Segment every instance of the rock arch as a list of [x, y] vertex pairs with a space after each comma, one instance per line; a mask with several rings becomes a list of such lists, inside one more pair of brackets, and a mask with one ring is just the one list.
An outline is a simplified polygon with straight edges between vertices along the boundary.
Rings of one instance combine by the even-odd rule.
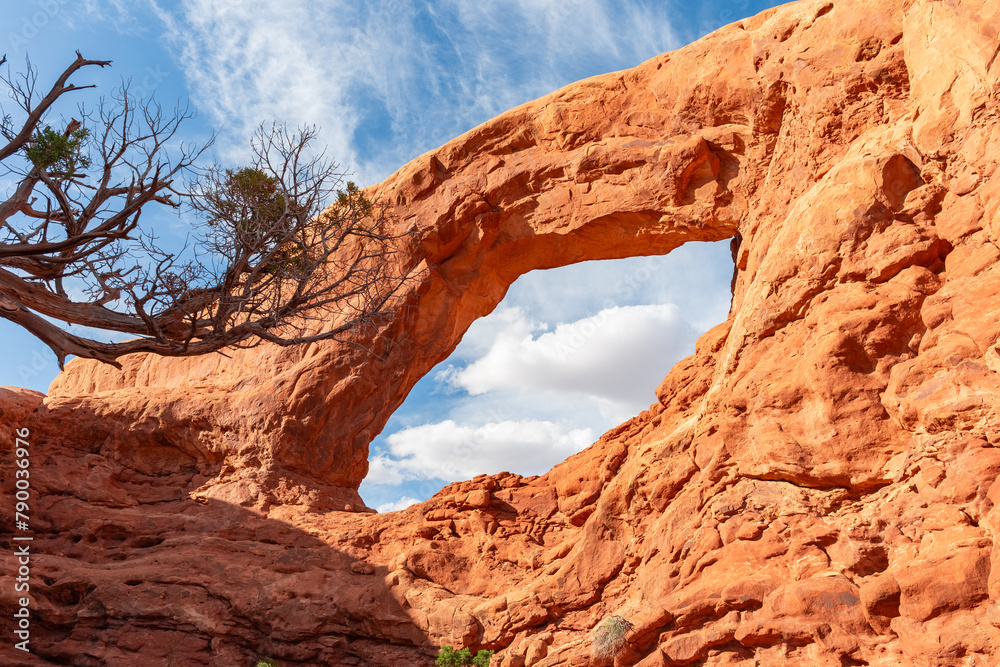
[[[400, 261], [406, 268], [429, 267], [429, 278], [378, 335], [397, 341], [383, 360], [349, 345], [326, 343], [292, 351], [268, 345], [222, 357], [165, 360], [144, 354], [125, 358], [122, 372], [78, 359], [53, 383], [49, 395], [77, 402], [101, 400], [118, 424], [129, 423], [128, 438], [168, 431], [171, 445], [206, 461], [206, 474], [220, 474], [203, 492], [234, 500], [288, 483], [308, 495], [319, 486], [335, 505], [361, 505], [354, 491], [367, 472], [367, 446], [420, 377], [451, 353], [471, 323], [494, 309], [515, 279], [526, 272], [590, 260], [664, 254], [686, 242], [719, 240], [732, 236], [748, 210], [756, 180], [765, 168], [766, 142], [779, 129], [772, 118], [755, 117], [756, 100], [767, 91], [751, 75], [749, 61], [725, 79], [715, 76], [692, 77], [693, 62], [713, 48], [744, 50], [746, 41], [723, 36], [723, 46], [707, 43], [685, 55], [665, 54], [635, 69], [592, 78], [516, 108], [409, 163], [375, 189], [391, 204], [402, 227], [417, 230]], [[284, 491], [274, 502], [290, 502], [298, 492]]]

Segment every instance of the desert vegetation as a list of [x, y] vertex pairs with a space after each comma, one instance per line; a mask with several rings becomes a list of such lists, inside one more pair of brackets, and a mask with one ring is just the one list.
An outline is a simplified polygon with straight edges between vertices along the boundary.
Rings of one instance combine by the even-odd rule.
[[613, 659], [624, 645], [628, 631], [632, 628], [633, 624], [620, 615], [611, 615], [604, 619], [597, 627], [594, 632], [593, 643], [593, 654], [595, 658], [604, 661]]

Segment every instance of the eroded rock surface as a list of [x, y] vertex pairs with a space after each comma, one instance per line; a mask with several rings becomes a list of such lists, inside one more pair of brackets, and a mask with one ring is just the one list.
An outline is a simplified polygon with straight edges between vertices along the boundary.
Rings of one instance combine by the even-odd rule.
[[[348, 346], [324, 345], [186, 360], [128, 359], [124, 372], [76, 361], [42, 397], [25, 391], [1, 393], [4, 428], [30, 427], [35, 500], [33, 664], [243, 664], [266, 654], [291, 664], [430, 665], [441, 643], [498, 649], [502, 667], [592, 665], [591, 636], [600, 619], [615, 612], [634, 624], [615, 665], [776, 665], [985, 666], [1000, 661], [1000, 510], [1000, 185], [996, 156], [1000, 154], [1000, 5], [982, 0], [797, 2], [738, 23], [631, 70], [586, 80], [505, 114], [405, 166], [384, 184], [404, 224], [417, 229], [406, 267], [427, 266], [431, 276], [381, 334], [401, 341], [380, 360]], [[526, 271], [593, 259], [664, 253], [687, 241], [724, 239], [740, 233], [732, 316], [700, 338], [696, 353], [670, 370], [650, 408], [541, 477], [485, 476], [449, 486], [426, 503], [385, 515], [342, 511], [363, 509], [355, 490], [366, 472], [367, 444], [420, 376], [449, 354], [472, 321], [493, 309], [513, 280]], [[0, 601], [13, 605], [12, 560], [5, 536]], [[3, 462], [6, 492], [12, 464], [7, 437]]]

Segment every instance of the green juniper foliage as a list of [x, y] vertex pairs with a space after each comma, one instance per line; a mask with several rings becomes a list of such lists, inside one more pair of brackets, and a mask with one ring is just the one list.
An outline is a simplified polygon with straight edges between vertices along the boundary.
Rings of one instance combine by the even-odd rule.
[[472, 662], [473, 667], [489, 667], [491, 656], [493, 655], [493, 651], [480, 650], [473, 659]]
[[339, 222], [341, 218], [352, 215], [364, 218], [372, 213], [373, 203], [364, 195], [352, 180], [346, 183], [346, 190], [338, 190], [337, 202], [325, 213], [335, 222]]
[[465, 666], [480, 667], [489, 667], [490, 661], [494, 651], [481, 650], [473, 657], [468, 648], [463, 648], [456, 652], [451, 645], [447, 645], [441, 648], [440, 653], [435, 662], [438, 667], [461, 667]]
[[[294, 131], [281, 123], [261, 124], [250, 140], [251, 162], [234, 167], [196, 166], [213, 140], [201, 146], [179, 141], [179, 128], [192, 114], [183, 106], [168, 114], [153, 100], [135, 99], [125, 85], [93, 112], [52, 127], [40, 118], [65, 94], [83, 87], [68, 82], [81, 68], [110, 66], [110, 61], [88, 60], [78, 52], [44, 100], [36, 100], [35, 69], [21, 75], [0, 74], [0, 85], [24, 113], [0, 113], [0, 132], [6, 139], [0, 158], [6, 174], [16, 177], [1, 200], [0, 245], [12, 250], [0, 258], [0, 270], [11, 274], [0, 318], [26, 329], [51, 348], [60, 366], [71, 355], [119, 366], [116, 358], [139, 351], [168, 356], [193, 356], [266, 342], [286, 346], [333, 340], [365, 348], [368, 339], [381, 350], [397, 342], [378, 334], [427, 274], [426, 264], [413, 267], [395, 259], [415, 230], [399, 221], [395, 207], [347, 182], [337, 165], [310, 148], [319, 130], [309, 125]], [[159, 246], [156, 231], [141, 213], [161, 206], [190, 211], [196, 227], [188, 242], [173, 251]], [[86, 338], [68, 326], [128, 333], [128, 340], [108, 342], [101, 336]]]
[[225, 187], [223, 193], [213, 193], [218, 199], [218, 217], [207, 222], [214, 226], [222, 220], [233, 221], [243, 232], [258, 233], [267, 230], [279, 220], [285, 212], [286, 205], [285, 198], [279, 190], [278, 179], [256, 168], [246, 167], [236, 171], [226, 169]]
[[[256, 167], [245, 167], [237, 170], [226, 169], [218, 187], [205, 193], [206, 209], [211, 212], [206, 222], [223, 237], [231, 237], [247, 247], [262, 253], [270, 252], [274, 247], [275, 240], [282, 236], [283, 228], [294, 224], [294, 211], [282, 191], [279, 179]], [[301, 256], [301, 247], [295, 246], [277, 252], [265, 270], [271, 274], [288, 269], [303, 270], [306, 265], [305, 258]]]
[[[237, 170], [226, 169], [217, 187], [209, 189], [205, 194], [208, 225], [224, 236], [234, 235], [242, 243], [263, 253], [274, 251], [274, 243], [283, 236], [283, 229], [293, 226], [296, 215], [300, 213], [283, 193], [278, 178], [256, 167], [244, 167]], [[277, 249], [265, 270], [270, 273], [308, 270], [311, 258], [306, 249], [315, 244], [308, 239], [314, 224], [323, 224], [333, 231], [371, 215], [373, 211], [373, 204], [353, 182], [347, 182], [345, 190], [338, 190], [336, 202], [313, 223], [302, 228], [296, 239], [288, 239]]]
[[272, 658], [263, 658], [256, 663], [256, 667], [280, 667], [278, 661]]
[[56, 131], [50, 125], [35, 133], [31, 143], [25, 149], [26, 155], [35, 167], [66, 178], [73, 178], [77, 173], [90, 167], [91, 163], [89, 157], [83, 154], [84, 143], [90, 135], [87, 129], [80, 127], [68, 134]]

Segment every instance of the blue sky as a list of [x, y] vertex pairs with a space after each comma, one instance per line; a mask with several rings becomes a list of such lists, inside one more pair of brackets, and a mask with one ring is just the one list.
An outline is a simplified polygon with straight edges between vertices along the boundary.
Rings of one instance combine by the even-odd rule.
[[[13, 72], [23, 71], [26, 54], [38, 69], [40, 86], [46, 87], [80, 50], [86, 58], [114, 60], [113, 68], [82, 70], [73, 81], [97, 86], [58, 107], [48, 120], [55, 126], [75, 115], [77, 102], [91, 104], [129, 78], [133, 94], [153, 95], [164, 105], [187, 102], [198, 116], [186, 124], [184, 139], [197, 142], [219, 133], [210, 158], [232, 166], [247, 159], [247, 140], [260, 122], [318, 125], [328, 152], [361, 184], [376, 183], [413, 158], [512, 107], [579, 79], [632, 66], [777, 3], [754, 1], [458, 0], [361, 2], [292, 0], [0, 0], [0, 53], [6, 53]], [[585, 264], [522, 276], [495, 313], [475, 323], [453, 356], [423, 379], [372, 446], [372, 470], [361, 491], [369, 505], [387, 509], [429, 497], [448, 481], [505, 470], [538, 475], [654, 401], [653, 391], [671, 365], [693, 351], [695, 337], [727, 316], [732, 266], [727, 243], [688, 245], [667, 256]], [[0, 320], [0, 349], [6, 350], [0, 384], [45, 390], [59, 369], [46, 346], [8, 323]], [[186, 219], [163, 214], [149, 219], [165, 237], [181, 240], [190, 230]]]

